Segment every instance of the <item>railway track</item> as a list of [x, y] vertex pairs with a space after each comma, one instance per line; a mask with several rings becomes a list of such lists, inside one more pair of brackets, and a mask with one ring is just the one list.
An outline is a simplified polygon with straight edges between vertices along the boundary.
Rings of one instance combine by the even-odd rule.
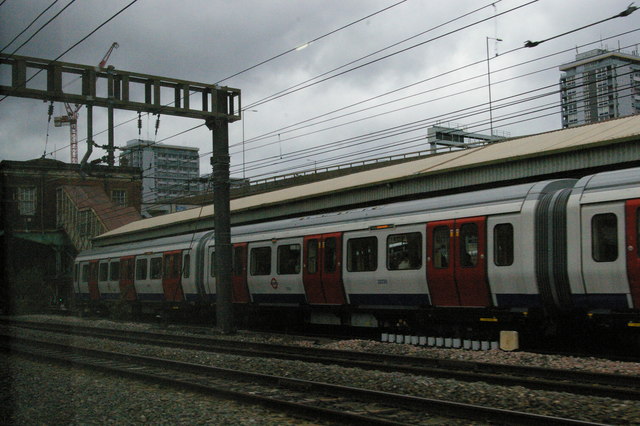
[[361, 369], [403, 373], [415, 375], [470, 381], [480, 381], [497, 385], [526, 387], [532, 389], [629, 400], [640, 400], [640, 377], [625, 375], [598, 373], [583, 371], [552, 369], [528, 366], [519, 366], [419, 357], [402, 356], [372, 353], [235, 341], [211, 337], [190, 336], [84, 327], [70, 326], [49, 323], [15, 322], [2, 321], [2, 323], [44, 331], [56, 332], [98, 338], [114, 339], [135, 343], [255, 357], [274, 358], [328, 364]]
[[479, 406], [336, 385], [292, 378], [260, 374], [174, 361], [169, 359], [147, 357], [115, 352], [93, 350], [66, 344], [46, 342], [29, 338], [11, 337], [3, 334], [0, 339], [0, 347], [11, 353], [76, 367], [81, 367], [130, 378], [233, 399], [266, 406], [316, 420], [334, 421], [351, 424], [383, 425], [448, 423], [452, 418], [486, 422], [493, 424], [561, 425], [595, 425], [595, 423]]

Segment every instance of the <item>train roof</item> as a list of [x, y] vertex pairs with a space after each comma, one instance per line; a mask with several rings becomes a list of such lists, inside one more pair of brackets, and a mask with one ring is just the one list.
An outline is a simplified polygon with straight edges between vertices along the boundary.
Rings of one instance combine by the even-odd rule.
[[[241, 241], [246, 242], [271, 239], [277, 231], [279, 238], [296, 237], [321, 233], [363, 229], [379, 225], [391, 225], [398, 226], [431, 220], [450, 219], [482, 215], [501, 214], [519, 212], [526, 200], [537, 200], [544, 194], [559, 189], [573, 186], [576, 180], [562, 179], [557, 180], [523, 184], [506, 187], [403, 202], [331, 213], [232, 227], [232, 241]], [[185, 249], [193, 248], [203, 239], [208, 239], [210, 244], [214, 244], [213, 231], [206, 231], [102, 247], [83, 252], [77, 260], [86, 260], [118, 251], [118, 256], [123, 256], [143, 250], [156, 252], [164, 250]]]
[[582, 178], [576, 184], [573, 190], [573, 195], [579, 196], [581, 204], [586, 204], [634, 198], [640, 198], [640, 168], [629, 168], [631, 169], [603, 172]]
[[[294, 217], [318, 211], [336, 211], [354, 206], [380, 204], [390, 199], [423, 197], [433, 193], [453, 192], [477, 185], [490, 185], [503, 186], [515, 179], [532, 180], [537, 176], [576, 170], [637, 159], [639, 154], [640, 116], [633, 116], [599, 123], [508, 140], [478, 147], [423, 157], [416, 160], [311, 183], [231, 200], [232, 223], [237, 224], [271, 220], [284, 217]], [[134, 222], [96, 237], [95, 244], [105, 245], [188, 232], [200, 231], [212, 228], [213, 205]], [[606, 160], [601, 152], [606, 148]]]

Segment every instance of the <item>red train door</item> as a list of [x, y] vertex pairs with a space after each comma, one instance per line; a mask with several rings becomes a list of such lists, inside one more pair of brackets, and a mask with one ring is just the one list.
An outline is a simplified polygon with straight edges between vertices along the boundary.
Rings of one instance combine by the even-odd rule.
[[627, 271], [632, 301], [635, 308], [640, 308], [640, 248], [639, 244], [640, 224], [640, 199], [626, 201], [625, 211], [626, 223], [625, 227], [627, 252]]
[[486, 217], [474, 217], [455, 221], [456, 228], [455, 235], [455, 275], [461, 306], [490, 306], [490, 294], [486, 272]]
[[119, 285], [121, 297], [122, 300], [131, 301], [135, 301], [137, 297], [135, 288], [134, 283], [134, 256], [128, 256], [120, 258], [120, 280]]
[[232, 270], [232, 303], [250, 303], [250, 297], [248, 289], [247, 276], [247, 243], [233, 244]]
[[100, 300], [100, 292], [98, 286], [98, 260], [95, 261], [90, 261], [89, 266], [88, 286], [90, 299], [93, 300]]
[[428, 250], [427, 263], [427, 278], [431, 300], [431, 304], [438, 306], [460, 306], [460, 301], [458, 291], [455, 283], [454, 270], [452, 255], [454, 251], [454, 237], [455, 222], [452, 220], [448, 221], [443, 221], [431, 222], [427, 224], [427, 246]]
[[345, 304], [345, 296], [341, 276], [341, 242], [342, 238], [340, 233], [317, 235], [304, 237], [303, 258], [303, 282], [308, 303], [313, 304]]
[[427, 224], [427, 244], [428, 250], [427, 275], [432, 304], [439, 306], [487, 306], [491, 303], [486, 274], [486, 219], [482, 217], [433, 222]]
[[181, 284], [182, 268], [182, 254], [180, 250], [168, 252], [163, 254], [163, 271], [162, 282], [165, 300], [171, 302], [183, 301], [184, 297]]

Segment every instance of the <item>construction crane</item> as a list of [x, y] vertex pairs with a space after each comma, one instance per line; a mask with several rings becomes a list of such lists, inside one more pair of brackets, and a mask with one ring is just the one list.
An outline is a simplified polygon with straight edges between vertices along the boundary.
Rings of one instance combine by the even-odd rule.
[[[78, 164], [78, 144], [77, 129], [78, 113], [82, 105], [78, 104], [72, 105], [68, 103], [64, 103], [66, 115], [54, 117], [54, 126], [59, 127], [66, 125], [70, 125], [70, 152], [71, 150], [70, 161], [73, 164]], [[119, 44], [117, 42], [113, 42], [111, 46], [97, 66], [104, 69], [113, 50], [118, 48]]]

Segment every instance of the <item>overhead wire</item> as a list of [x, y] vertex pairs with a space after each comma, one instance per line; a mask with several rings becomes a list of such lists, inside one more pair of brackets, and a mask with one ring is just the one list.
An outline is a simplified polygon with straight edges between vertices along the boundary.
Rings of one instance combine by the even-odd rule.
[[299, 91], [316, 85], [364, 67], [371, 65], [380, 61], [408, 51], [434, 41], [487, 21], [522, 8], [539, 1], [540, 0], [531, 0], [528, 2], [487, 18], [482, 19], [432, 38], [394, 52], [384, 56], [356, 66], [349, 69], [319, 80], [287, 91], [278, 95], [266, 97], [245, 106], [245, 109], [253, 108], [263, 104]]
[[285, 55], [300, 50], [303, 46], [305, 47], [322, 39], [338, 32], [365, 20], [399, 5], [407, 1], [408, 0], [402, 0], [366, 16], [358, 19], [331, 31], [295, 47], [287, 50], [270, 58], [242, 70], [222, 79], [217, 81], [215, 85], [246, 72], [272, 61]]
[[[313, 155], [324, 154], [333, 150], [331, 147], [338, 144], [353, 141], [358, 141], [370, 137], [375, 137], [375, 140], [365, 140], [364, 144], [394, 136], [387, 133], [391, 130], [399, 129], [399, 134], [426, 128], [430, 126], [430, 122], [451, 121], [458, 120], [478, 114], [486, 113], [488, 109], [483, 109], [476, 111], [472, 109], [488, 105], [484, 103], [475, 106], [462, 108], [462, 109], [412, 122], [379, 131], [369, 133], [365, 135], [356, 136], [336, 142], [327, 143], [322, 147], [330, 147], [326, 149], [316, 146], [297, 151], [293, 151], [289, 156], [300, 155], [307, 156], [313, 154]], [[552, 84], [504, 98], [496, 100], [493, 109], [497, 110], [553, 95], [559, 94], [559, 89], [550, 90], [542, 94], [530, 96], [529, 98], [507, 102], [508, 99], [520, 97], [526, 94], [541, 90], [555, 88], [558, 84]], [[273, 166], [274, 155], [257, 161], [262, 162], [269, 166]], [[300, 157], [290, 158], [290, 161], [300, 159]], [[248, 170], [252, 170], [255, 168], [249, 165]], [[341, 149], [345, 149], [354, 146], [350, 145]], [[464, 111], [465, 115], [458, 115]]]
[[[392, 47], [430, 31], [441, 26], [455, 21], [461, 18], [459, 17], [446, 22], [426, 31], [424, 31], [414, 36], [413, 36], [380, 50], [381, 51], [385, 50], [390, 47]], [[448, 33], [442, 36], [434, 38], [430, 40], [425, 41], [418, 44], [386, 56], [380, 59], [383, 59], [394, 55], [426, 43], [466, 28], [467, 27], [462, 27], [461, 29], [455, 30]], [[528, 5], [536, 2], [540, 0], [530, 0], [529, 3], [516, 7], [500, 14], [501, 15]], [[496, 2], [483, 6], [461, 16], [464, 17], [490, 6]], [[352, 24], [349, 24], [315, 39], [314, 40], [320, 39], [326, 36], [334, 33], [339, 30], [347, 27]], [[198, 125], [179, 133], [179, 134], [183, 134], [187, 132], [205, 126], [202, 124]], [[473, 24], [471, 26], [489, 19], [493, 19], [495, 16], [490, 17], [480, 21], [477, 21]], [[390, 8], [386, 8], [373, 14], [374, 15]], [[366, 17], [354, 22], [354, 23], [359, 22], [367, 18]], [[369, 64], [369, 63], [356, 67], [360, 68]], [[129, 122], [135, 120], [135, 118], [131, 118], [133, 119], [126, 121]], [[167, 138], [157, 142], [159, 143], [169, 138]], [[377, 62], [379, 59], [374, 61], [370, 62], [371, 63]], [[169, 137], [170, 138], [174, 137], [178, 135], [173, 135]], [[250, 107], [246, 107], [242, 109], [250, 109]], [[339, 76], [338, 75], [331, 77], [331, 78]], [[106, 132], [106, 130], [104, 131], [97, 134]], [[289, 51], [295, 50], [294, 48]], [[364, 57], [365, 58], [371, 55], [369, 55]], [[356, 62], [361, 59], [360, 57]], [[402, 2], [394, 4], [396, 5]], [[172, 102], [167, 105], [169, 105], [174, 102]], [[220, 81], [227, 80], [225, 79]], [[374, 54], [378, 52], [374, 52]], [[345, 73], [341, 73], [340, 75]]]
[[[73, 49], [86, 40], [91, 36], [126, 10], [139, 0], [133, 0], [117, 12], [105, 21], [99, 25], [85, 36], [62, 53], [55, 58], [50, 61], [50, 63], [57, 61]], [[43, 71], [43, 69], [40, 69], [29, 78], [25, 82], [25, 84], [29, 82]], [[0, 98], [0, 102], [5, 101], [3, 100], [11, 95], [5, 95], [4, 97]], [[67, 6], [68, 6], [77, 0], [72, 0]]]
[[[363, 56], [327, 71], [282, 90], [262, 99], [267, 99], [285, 92], [291, 89], [296, 88], [305, 84], [311, 82], [331, 73], [351, 65], [382, 52], [390, 49], [406, 42], [442, 27], [471, 15], [484, 9], [494, 5], [503, 0], [499, 0], [492, 3], [482, 6], [464, 14], [432, 27], [426, 30], [382, 48]], [[250, 109], [250, 106], [242, 109]]]
[[[338, 127], [381, 115], [398, 111], [404, 109], [452, 96], [469, 92], [469, 91], [481, 89], [487, 86], [483, 85], [452, 94], [449, 94], [439, 98], [432, 98], [426, 101], [415, 104], [405, 107], [375, 115], [366, 117], [319, 130], [301, 135], [294, 136], [283, 141], [298, 138], [296, 137], [317, 133], [321, 131], [332, 130], [336, 129]], [[536, 60], [545, 59], [556, 55], [560, 53], [566, 52], [573, 49], [569, 49], [553, 53], [545, 56], [506, 67], [496, 70], [495, 73], [497, 73], [512, 69], [523, 64], [533, 63]], [[540, 72], [556, 68], [558, 65], [531, 72], [496, 82], [493, 84], [497, 85]], [[453, 83], [428, 90], [422, 93], [430, 92], [445, 87], [450, 87], [457, 83]], [[248, 149], [250, 150], [259, 148], [274, 144], [276, 142], [272, 142]], [[465, 81], [486, 76], [486, 73], [485, 73], [466, 79]], [[585, 44], [579, 47], [586, 46], [590, 44], [597, 43], [597, 41]], [[628, 33], [638, 31], [637, 29], [627, 32]], [[618, 35], [610, 37], [612, 38], [618, 36]]]
[[[517, 121], [511, 121], [507, 124], [511, 125], [515, 123], [531, 121], [533, 119], [537, 119], [551, 116], [558, 115], [557, 108], [560, 104], [556, 101], [548, 104], [533, 107], [502, 116], [496, 116], [494, 119], [494, 128], [495, 123], [506, 120], [511, 120], [515, 118], [521, 118]], [[406, 144], [410, 142], [417, 142], [424, 146], [424, 136], [420, 136], [394, 142], [391, 146], [387, 145], [383, 147], [377, 147], [375, 151], [379, 152], [390, 147], [395, 148], [402, 144]], [[329, 169], [335, 167], [342, 168], [345, 164], [344, 160], [347, 156], [343, 155], [339, 155], [327, 160], [323, 160], [322, 163], [326, 163], [335, 160], [339, 161], [319, 167], [321, 169]], [[154, 204], [164, 204], [171, 203], [172, 199], [165, 199]], [[486, 119], [477, 123], [479, 126], [483, 123], [488, 124]], [[368, 160], [352, 160], [352, 163], [355, 163]], [[424, 150], [417, 151], [417, 153], [431, 151], [430, 149]], [[176, 200], [183, 200], [185, 196], [179, 196]], [[538, 115], [531, 117], [532, 113], [543, 113]], [[617, 90], [624, 90], [629, 88], [625, 86]], [[626, 94], [620, 98], [632, 96], [631, 94]], [[414, 151], [406, 154], [417, 154]], [[450, 151], [457, 148], [449, 148]], [[354, 156], [358, 153], [356, 153], [349, 156]], [[544, 112], [549, 110], [553, 110], [550, 112]], [[487, 125], [486, 130], [490, 129]], [[309, 172], [309, 169], [304, 170]], [[317, 170], [318, 167], [314, 166]]]
[[[39, 14], [28, 24], [26, 28], [16, 35], [10, 42], [0, 49], [0, 54], [2, 53], [12, 44], [23, 34], [42, 16], [60, 0], [55, 0]], [[50, 20], [33, 35], [29, 40], [19, 47], [16, 51], [25, 44], [39, 32], [43, 28], [48, 24], [51, 20]], [[65, 8], [69, 6], [72, 3], [69, 3]], [[54, 17], [52, 20], [56, 18]], [[60, 13], [64, 10], [63, 9]]]
[[[197, 126], [193, 128], [186, 131], [189, 131], [195, 128], [200, 127], [202, 126]], [[588, 27], [586, 26], [584, 27], [580, 27], [583, 28]], [[167, 140], [165, 139], [167, 138], [163, 139], [163, 140]], [[556, 37], [551, 37], [554, 38]], [[611, 19], [610, 17], [609, 19]], [[183, 131], [182, 133], [184, 133]]]
[[[313, 43], [347, 28], [372, 17], [386, 11], [407, 1], [408, 0], [402, 0], [391, 5], [365, 16], [315, 38], [305, 43], [306, 45]], [[297, 46], [272, 57], [266, 60], [235, 73], [218, 81], [213, 84], [218, 84], [224, 81], [272, 61], [288, 53], [294, 52], [301, 47]], [[171, 138], [177, 136], [204, 126], [204, 124], [200, 124], [170, 137]], [[135, 117], [122, 123], [117, 124], [113, 127], [118, 127], [135, 120]], [[173, 105], [174, 101], [173, 101], [163, 106]], [[94, 134], [98, 135], [107, 131], [105, 130]], [[155, 142], [160, 144], [163, 140]], [[60, 149], [64, 149], [68, 147], [68, 146]]]
[[[256, 141], [272, 136], [298, 130], [302, 128], [309, 127], [324, 122], [333, 120], [335, 118], [331, 118], [318, 123], [315, 123], [289, 130], [292, 127], [312, 121], [371, 101], [418, 85], [455, 72], [475, 66], [482, 63], [486, 63], [486, 59], [482, 59], [444, 72], [403, 86], [350, 104], [316, 116], [298, 122], [294, 124], [279, 128], [274, 130], [245, 140], [245, 144], [250, 144]], [[596, 41], [584, 44], [580, 46], [575, 47], [578, 48], [625, 35], [638, 31], [638, 28]], [[571, 48], [538, 58], [523, 62], [515, 66], [523, 65], [553, 56], [571, 51], [574, 48]], [[380, 105], [384, 105], [413, 97], [435, 90], [440, 89], [438, 88], [412, 94]], [[522, 46], [503, 53], [499, 56], [503, 57], [509, 54], [522, 49]], [[468, 78], [451, 84], [453, 85], [475, 78], [486, 76], [486, 72], [475, 77]], [[492, 71], [492, 75], [503, 70], [503, 69]], [[378, 107], [377, 105], [370, 108]], [[343, 116], [352, 114], [348, 113]]]

